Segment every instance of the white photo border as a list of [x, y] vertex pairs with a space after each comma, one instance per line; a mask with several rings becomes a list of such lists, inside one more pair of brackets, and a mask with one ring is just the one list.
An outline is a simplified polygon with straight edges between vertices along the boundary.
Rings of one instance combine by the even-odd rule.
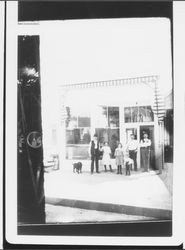
[[[185, 209], [183, 199], [185, 169], [183, 165], [184, 159], [184, 148], [182, 143], [185, 141], [185, 138], [183, 133], [185, 125], [185, 87], [184, 89], [185, 77], [184, 71], [185, 63], [185, 33], [183, 32], [185, 27], [185, 2], [173, 1], [173, 34], [174, 42], [173, 46], [174, 52], [174, 134], [174, 172], [173, 213], [173, 233], [172, 237], [113, 237], [61, 236], [35, 236], [17, 235], [17, 167], [16, 169], [17, 158], [17, 100], [17, 36], [24, 32], [24, 29], [17, 27], [17, 17], [18, 11], [17, 2], [7, 2], [7, 37], [6, 41], [7, 45], [6, 58], [7, 58], [6, 73], [6, 149], [6, 166], [6, 202], [5, 206], [6, 210], [6, 231], [5, 233], [7, 242], [11, 244], [32, 244], [55, 245], [116, 245], [133, 245], [137, 246], [142, 245], [152, 246], [157, 245], [166, 246], [179, 245], [184, 243], [184, 236], [183, 231], [185, 219], [184, 213]], [[39, 34], [39, 30], [37, 30], [37, 26], [33, 27], [26, 25], [27, 34]]]

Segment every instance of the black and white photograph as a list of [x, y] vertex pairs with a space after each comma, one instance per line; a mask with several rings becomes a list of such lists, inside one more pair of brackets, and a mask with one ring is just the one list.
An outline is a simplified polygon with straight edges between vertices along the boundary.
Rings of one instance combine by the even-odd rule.
[[[7, 122], [7, 136], [14, 146], [14, 153], [7, 158], [6, 175], [11, 172], [13, 177], [7, 177], [7, 191], [9, 195], [14, 192], [15, 207], [11, 208], [13, 212], [7, 220], [7, 224], [14, 217], [16, 229], [7, 228], [18, 235], [16, 243], [23, 237], [36, 235], [40, 237], [40, 245], [45, 240], [50, 245], [49, 236], [56, 236], [56, 244], [63, 244], [57, 236], [70, 236], [99, 237], [96, 243], [91, 237], [89, 244], [100, 244], [100, 237], [117, 237], [112, 244], [122, 245], [125, 236], [128, 245], [134, 244], [132, 237], [141, 245], [150, 244], [142, 241], [143, 237], [150, 239], [153, 244], [159, 238], [173, 238], [174, 234], [174, 167], [174, 95], [173, 6], [173, 2], [126, 2], [122, 1], [70, 2], [61, 1], [33, 2], [20, 1], [8, 4], [7, 25], [15, 27], [7, 30], [7, 49], [8, 63], [14, 63], [14, 70], [7, 75], [7, 104], [15, 102], [12, 113], [15, 128], [14, 137]], [[16, 23], [9, 19], [14, 8]], [[13, 165], [9, 164], [13, 158], [17, 160]], [[37, 244], [38, 240], [27, 242]], [[103, 244], [110, 244], [108, 239]], [[8, 105], [7, 112], [12, 109]], [[84, 244], [82, 239], [79, 244]]]
[[[172, 92], [171, 29], [170, 19], [164, 18], [119, 18], [111, 19], [100, 19], [53, 21], [40, 22], [40, 35], [24, 35], [18, 36], [18, 188], [18, 203], [20, 207], [18, 219], [20, 223], [39, 221], [49, 223], [122, 221], [171, 219], [172, 208], [173, 138], [173, 115]], [[25, 185], [29, 186], [33, 199], [25, 191]], [[39, 208], [34, 201], [36, 195], [39, 199]], [[42, 203], [43, 193], [44, 188], [45, 204]], [[23, 202], [31, 209], [31, 214], [27, 209]], [[45, 217], [42, 211], [45, 205]], [[24, 177], [29, 174], [30, 179]], [[41, 209], [39, 214], [36, 209]]]

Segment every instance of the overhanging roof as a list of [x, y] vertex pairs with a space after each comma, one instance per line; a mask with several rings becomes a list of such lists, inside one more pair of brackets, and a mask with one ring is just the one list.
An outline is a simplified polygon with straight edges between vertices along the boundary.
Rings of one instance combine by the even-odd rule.
[[[149, 84], [156, 83], [159, 78], [159, 76], [157, 75], [149, 75], [151, 76], [146, 76], [130, 78], [117, 79], [113, 80], [97, 81], [88, 82], [84, 83], [75, 83], [69, 84], [59, 85], [59, 88], [64, 89], [77, 89], [88, 88], [103, 87], [107, 87], [122, 86], [130, 84], [130, 85], [137, 84]], [[150, 87], [154, 88], [154, 86], [150, 85]]]

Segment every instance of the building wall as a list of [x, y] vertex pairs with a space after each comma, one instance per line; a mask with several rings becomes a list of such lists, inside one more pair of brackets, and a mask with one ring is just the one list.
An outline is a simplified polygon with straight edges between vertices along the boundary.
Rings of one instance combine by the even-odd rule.
[[[82, 89], [72, 90], [68, 91], [65, 97], [65, 107], [75, 107], [78, 111], [80, 116], [80, 110], [84, 110], [84, 108], [89, 111], [92, 119], [92, 123], [90, 127], [90, 140], [95, 132], [97, 132], [95, 122], [92, 117], [93, 117], [94, 107], [95, 108], [99, 106], [110, 107], [119, 107], [119, 140], [125, 145], [127, 141], [126, 134], [126, 129], [131, 128], [136, 128], [138, 138], [137, 139], [139, 143], [140, 139], [140, 130], [141, 126], [153, 126], [154, 130], [154, 138], [153, 136], [154, 143], [153, 154], [156, 162], [155, 167], [158, 168], [161, 163], [161, 151], [163, 146], [159, 144], [161, 143], [158, 123], [156, 115], [154, 115], [154, 121], [134, 122], [127, 123], [124, 121], [125, 111], [125, 107], [152, 106], [153, 104], [153, 94], [152, 90], [146, 86], [141, 86], [137, 86], [137, 88], [134, 86], [107, 88], [102, 88]], [[64, 163], [68, 159], [72, 159], [77, 160], [78, 158], [73, 157], [68, 150], [66, 153], [66, 124], [64, 120], [58, 132], [58, 134], [62, 135], [63, 140], [62, 146], [59, 150]], [[86, 150], [84, 160], [90, 159], [87, 150], [88, 150], [88, 144], [79, 146], [84, 155], [84, 150]], [[140, 166], [140, 153], [138, 153], [138, 162]], [[105, 125], [102, 129], [109, 129]]]

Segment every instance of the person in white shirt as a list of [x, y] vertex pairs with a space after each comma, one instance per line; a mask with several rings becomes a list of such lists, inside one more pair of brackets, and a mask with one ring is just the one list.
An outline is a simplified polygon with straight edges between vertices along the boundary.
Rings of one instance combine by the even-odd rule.
[[127, 144], [127, 149], [129, 153], [129, 158], [131, 158], [133, 160], [134, 164], [134, 170], [137, 171], [137, 158], [138, 144], [137, 140], [135, 138], [134, 134], [131, 134], [130, 137], [130, 139], [128, 143]]
[[148, 172], [150, 167], [150, 153], [151, 141], [148, 137], [148, 135], [149, 134], [145, 133], [143, 134], [143, 138], [140, 143], [141, 153], [141, 158], [143, 170], [144, 172]]

